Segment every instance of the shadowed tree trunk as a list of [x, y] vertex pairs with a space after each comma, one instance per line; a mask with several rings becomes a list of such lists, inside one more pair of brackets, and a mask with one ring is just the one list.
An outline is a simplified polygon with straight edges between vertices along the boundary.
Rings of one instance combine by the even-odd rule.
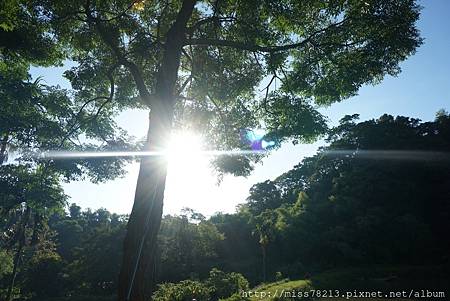
[[[136, 189], [134, 203], [127, 228], [127, 232], [124, 243], [124, 251], [122, 265], [119, 280], [118, 301], [140, 301], [149, 300], [154, 284], [154, 277], [157, 234], [159, 230], [162, 216], [164, 191], [167, 171], [167, 162], [161, 156], [150, 156], [142, 158]], [[176, 20], [168, 31], [164, 49], [164, 53], [157, 77], [155, 92], [151, 101], [151, 108], [148, 134], [145, 150], [154, 151], [161, 150], [166, 144], [170, 135], [172, 124], [175, 99], [175, 90], [181, 54], [186, 32], [187, 22], [191, 16], [196, 0], [185, 0], [177, 16]]]

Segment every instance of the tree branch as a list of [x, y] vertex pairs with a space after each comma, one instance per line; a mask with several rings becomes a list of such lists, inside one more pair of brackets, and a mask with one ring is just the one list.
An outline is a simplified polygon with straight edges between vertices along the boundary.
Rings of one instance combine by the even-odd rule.
[[179, 90], [177, 94], [179, 95], [183, 92], [187, 85], [191, 82], [193, 78], [192, 74], [191, 73], [185, 81], [184, 81]]
[[185, 41], [185, 45], [210, 46], [216, 46], [229, 47], [241, 50], [256, 52], [264, 52], [271, 53], [289, 50], [302, 47], [310, 42], [308, 38], [298, 43], [276, 46], [264, 46], [242, 42], [236, 41], [225, 40], [217, 39], [198, 39], [192, 38]]
[[328, 30], [332, 28], [336, 28], [346, 22], [349, 18], [345, 18], [338, 22], [330, 24], [324, 28], [317, 30], [313, 32], [307, 37], [301, 41], [296, 43], [282, 45], [266, 46], [255, 44], [247, 43], [239, 41], [225, 40], [220, 39], [198, 38], [191, 38], [185, 40], [185, 45], [212, 46], [216, 46], [229, 47], [241, 50], [257, 52], [261, 52], [272, 53], [290, 50], [291, 49], [295, 49], [303, 47], [309, 43], [314, 43], [313, 39], [319, 34]]
[[232, 22], [238, 20], [234, 17], [222, 17], [212, 16], [200, 20], [192, 26], [187, 29], [187, 32], [189, 36], [193, 36], [191, 35], [198, 29], [205, 24], [212, 22], [218, 23], [223, 22]]
[[268, 110], [267, 106], [267, 102], [269, 94], [269, 90], [273, 82], [277, 77], [276, 72], [272, 77], [270, 81], [266, 87], [267, 88], [264, 88], [261, 92], [265, 90], [266, 90], [265, 97], [263, 101], [263, 107], [266, 112], [271, 114], [274, 115], [274, 113], [269, 110]]
[[127, 59], [125, 55], [121, 49], [120, 49], [118, 41], [115, 41], [105, 28], [100, 19], [93, 16], [90, 10], [88, 1], [85, 7], [88, 23], [94, 24], [96, 29], [104, 43], [109, 46], [120, 64], [128, 68], [133, 77], [141, 98], [144, 103], [150, 106], [151, 95], [148, 90], [145, 84], [142, 74], [137, 65]]
[[62, 139], [58, 147], [61, 148], [66, 140], [70, 139], [70, 136], [74, 133], [84, 124], [89, 120], [96, 120], [104, 107], [110, 102], [111, 102], [114, 96], [115, 90], [115, 82], [112, 73], [115, 68], [116, 67], [112, 67], [108, 72], [107, 76], [110, 81], [110, 93], [108, 97], [104, 96], [99, 96], [91, 99], [85, 102], [80, 109], [76, 116], [78, 120], [84, 108], [90, 103], [96, 100], [102, 99], [106, 99], [100, 106], [95, 114], [95, 115], [89, 117], [79, 122], [74, 122], [70, 127], [66, 135]]

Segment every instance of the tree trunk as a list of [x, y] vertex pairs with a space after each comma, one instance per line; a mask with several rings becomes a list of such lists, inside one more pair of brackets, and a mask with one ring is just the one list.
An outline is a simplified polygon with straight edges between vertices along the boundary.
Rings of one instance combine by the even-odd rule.
[[267, 255], [266, 250], [266, 246], [265, 244], [261, 244], [262, 254], [262, 261], [263, 283], [265, 283], [267, 279], [267, 266], [266, 257]]
[[21, 223], [18, 235], [18, 247], [14, 258], [13, 267], [13, 273], [12, 273], [10, 282], [8, 288], [6, 301], [12, 301], [13, 299], [13, 292], [15, 281], [17, 274], [19, 266], [23, 248], [24, 248], [26, 241], [26, 227], [31, 213], [31, 209], [27, 205], [26, 211], [25, 211], [23, 216], [22, 217]]
[[6, 149], [9, 136], [8, 134], [5, 134], [1, 141], [0, 142], [0, 165], [7, 161], [7, 154]]
[[[121, 270], [119, 278], [118, 301], [148, 301], [154, 288], [156, 256], [156, 241], [161, 221], [163, 209], [163, 201], [167, 168], [166, 159], [160, 156], [148, 156], [141, 159], [140, 167], [135, 194], [134, 204], [127, 227], [127, 232], [124, 242], [124, 250]], [[176, 20], [167, 33], [163, 56], [157, 77], [154, 96], [151, 106], [148, 135], [145, 149], [151, 151], [159, 151], [164, 148], [168, 141], [172, 125], [175, 97], [174, 92], [178, 75], [178, 71], [183, 43], [185, 38], [187, 23], [192, 13], [196, 0], [185, 0], [177, 16]]]

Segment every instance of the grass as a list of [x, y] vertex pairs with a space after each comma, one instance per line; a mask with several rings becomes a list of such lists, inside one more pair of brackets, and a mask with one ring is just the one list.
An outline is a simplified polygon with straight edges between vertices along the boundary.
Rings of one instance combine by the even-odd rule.
[[[448, 299], [449, 293], [449, 285], [450, 281], [449, 268], [442, 266], [369, 266], [363, 267], [332, 270], [315, 275], [309, 279], [303, 279], [291, 281], [285, 280], [261, 285], [252, 289], [253, 295], [248, 298], [242, 298], [235, 296], [225, 301], [240, 301], [238, 300], [259, 301], [298, 300], [318, 300], [339, 301], [357, 299], [370, 301], [393, 300], [384, 298], [347, 298], [343, 297], [337, 298], [328, 297], [324, 298], [315, 297], [311, 298], [312, 290], [330, 293], [339, 290], [340, 294], [353, 291], [362, 292], [373, 292], [382, 291], [383, 295], [388, 292], [397, 292], [414, 290], [419, 291], [425, 289], [437, 291], [444, 291]], [[293, 297], [279, 298], [281, 292], [297, 292], [297, 298]], [[398, 301], [412, 300], [414, 299], [408, 299], [394, 298]], [[306, 292], [309, 292], [309, 296], [305, 296]], [[303, 294], [301, 299], [298, 294]], [[258, 296], [254, 295], [257, 291]]]
[[260, 293], [259, 296], [250, 297], [250, 300], [256, 300], [265, 301], [274, 300], [273, 296], [279, 295], [282, 292], [291, 292], [295, 290], [305, 289], [309, 288], [311, 284], [309, 280], [297, 280], [293, 281], [283, 280], [281, 281], [267, 284], [256, 287], [251, 291]]

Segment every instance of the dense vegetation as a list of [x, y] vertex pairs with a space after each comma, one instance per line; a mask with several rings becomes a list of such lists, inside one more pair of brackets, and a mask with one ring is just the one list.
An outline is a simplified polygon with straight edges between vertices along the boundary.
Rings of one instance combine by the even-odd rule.
[[[374, 266], [384, 265], [392, 273], [406, 277], [409, 285], [445, 288], [449, 270], [450, 238], [446, 233], [450, 227], [450, 115], [441, 110], [433, 122], [421, 122], [417, 119], [384, 115], [377, 119], [357, 123], [357, 115], [344, 117], [338, 126], [330, 130], [327, 144], [315, 156], [306, 158], [291, 170], [273, 180], [253, 185], [247, 203], [240, 205], [235, 214], [218, 214], [207, 218], [188, 209], [175, 216], [164, 216], [159, 234], [158, 268], [154, 271], [160, 285], [153, 300], [219, 300], [264, 281], [307, 278], [309, 282], [293, 282], [279, 285], [303, 287], [307, 284], [320, 287], [333, 285], [339, 287], [345, 280], [361, 287], [362, 276], [376, 279], [380, 273]], [[127, 217], [110, 213], [103, 209], [82, 211], [75, 203], [66, 208], [66, 199], [58, 181], [51, 177], [45, 177], [39, 169], [31, 173], [21, 166], [7, 165], [0, 169], [1, 226], [0, 277], [0, 295], [4, 299], [10, 289], [13, 297], [23, 300], [111, 300], [116, 290]], [[356, 272], [348, 272], [338, 283], [328, 280], [339, 278], [323, 271], [342, 269], [350, 266], [363, 268]], [[422, 273], [441, 281], [420, 282], [411, 279]], [[412, 267], [407, 269], [395, 269], [388, 266]]]

